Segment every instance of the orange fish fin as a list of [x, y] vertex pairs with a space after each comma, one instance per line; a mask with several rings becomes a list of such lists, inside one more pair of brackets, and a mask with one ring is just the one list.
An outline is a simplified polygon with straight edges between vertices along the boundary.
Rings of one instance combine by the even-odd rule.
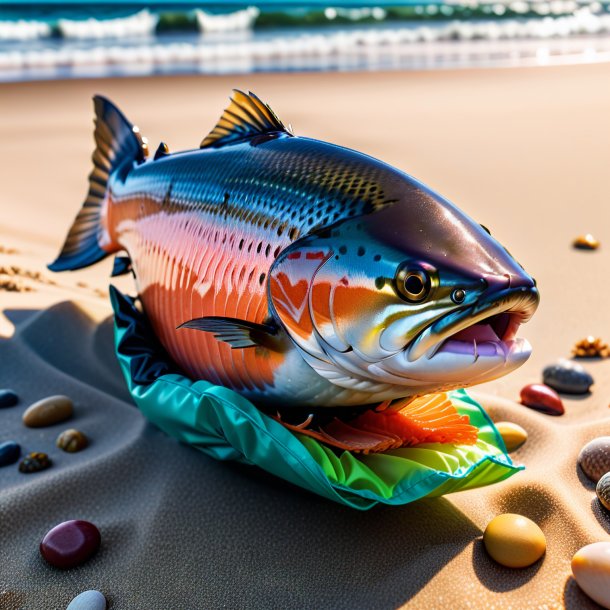
[[265, 347], [273, 351], [285, 352], [289, 345], [289, 340], [285, 332], [278, 326], [274, 324], [260, 324], [228, 317], [210, 316], [194, 319], [180, 324], [177, 329], [186, 328], [212, 333], [217, 340], [228, 343], [233, 348]]
[[285, 126], [269, 106], [261, 101], [252, 91], [247, 94], [238, 90], [234, 90], [234, 96], [230, 99], [230, 103], [213, 129], [200, 144], [200, 148], [216, 148], [250, 139], [259, 138], [263, 141], [281, 135], [292, 135], [291, 130]]
[[423, 443], [475, 444], [478, 438], [478, 431], [476, 427], [471, 425], [468, 416], [459, 414], [456, 407], [446, 393], [438, 393], [395, 403], [389, 408], [380, 412], [373, 410], [365, 412], [350, 423], [354, 426], [370, 431], [383, 434], [392, 434], [398, 436], [402, 441], [402, 446], [412, 446]]

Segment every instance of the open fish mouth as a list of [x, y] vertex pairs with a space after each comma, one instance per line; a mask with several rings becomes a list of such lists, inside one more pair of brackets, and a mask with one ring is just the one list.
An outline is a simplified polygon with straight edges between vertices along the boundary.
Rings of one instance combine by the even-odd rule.
[[532, 348], [526, 339], [516, 337], [520, 325], [528, 321], [536, 310], [539, 300], [538, 291], [534, 288], [517, 288], [504, 290], [461, 310], [451, 312], [435, 322], [426, 329], [411, 343], [406, 352], [407, 359], [412, 362], [424, 356], [429, 360], [438, 354], [449, 354], [468, 357], [473, 363], [480, 358], [502, 358], [505, 362], [514, 359], [527, 359]]

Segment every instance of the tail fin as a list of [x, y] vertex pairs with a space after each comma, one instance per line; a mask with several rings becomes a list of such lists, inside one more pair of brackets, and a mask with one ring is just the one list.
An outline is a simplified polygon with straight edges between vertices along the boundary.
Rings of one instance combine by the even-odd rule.
[[95, 136], [96, 148], [92, 157], [94, 167], [89, 177], [89, 192], [67, 236], [58, 258], [47, 267], [53, 271], [75, 270], [94, 264], [111, 253], [100, 245], [105, 232], [101, 222], [103, 206], [106, 199], [108, 180], [113, 171], [128, 161], [143, 161], [146, 153], [146, 146], [138, 131], [109, 100], [100, 96], [94, 96], [95, 120]]

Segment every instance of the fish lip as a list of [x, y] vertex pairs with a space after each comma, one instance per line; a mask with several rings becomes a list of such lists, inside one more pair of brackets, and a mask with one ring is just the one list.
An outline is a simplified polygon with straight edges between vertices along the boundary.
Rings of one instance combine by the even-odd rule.
[[460, 331], [470, 327], [487, 318], [502, 313], [511, 313], [516, 317], [519, 325], [529, 321], [537, 308], [539, 301], [539, 291], [534, 287], [520, 287], [501, 290], [480, 299], [474, 304], [461, 309], [453, 310], [434, 322], [420, 333], [405, 349], [405, 354], [408, 360], [412, 362], [429, 353], [431, 357], [446, 339]]

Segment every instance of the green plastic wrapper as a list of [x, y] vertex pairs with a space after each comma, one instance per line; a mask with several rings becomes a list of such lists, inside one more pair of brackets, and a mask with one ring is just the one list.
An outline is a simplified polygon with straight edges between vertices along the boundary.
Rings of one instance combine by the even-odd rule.
[[336, 502], [362, 510], [368, 509], [377, 504], [402, 505], [419, 499], [482, 486], [502, 481], [524, 468], [513, 464], [497, 430], [481, 406], [463, 390], [454, 391], [451, 396], [460, 413], [468, 415], [471, 423], [479, 429], [478, 442], [473, 445], [424, 444], [413, 447], [366, 455], [336, 451], [310, 437], [294, 433], [260, 411], [249, 401], [234, 391], [203, 380], [194, 381], [181, 374], [157, 340], [144, 314], [137, 310], [133, 300], [111, 287], [111, 300], [115, 315], [115, 347], [120, 365], [135, 403], [149, 420], [171, 436], [216, 459], [237, 461], [259, 467], [285, 480]]

